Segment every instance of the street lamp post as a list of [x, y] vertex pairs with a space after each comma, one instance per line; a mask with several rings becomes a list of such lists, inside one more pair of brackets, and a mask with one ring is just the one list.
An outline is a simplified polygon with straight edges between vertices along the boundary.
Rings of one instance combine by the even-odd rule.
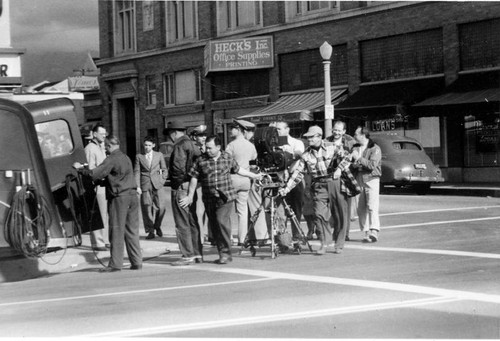
[[324, 110], [325, 116], [324, 128], [325, 134], [325, 138], [331, 136], [332, 132], [333, 108], [331, 104], [331, 96], [330, 73], [330, 60], [332, 53], [332, 47], [329, 43], [325, 41], [320, 48], [320, 53], [323, 60], [324, 70], [324, 88], [325, 106]]

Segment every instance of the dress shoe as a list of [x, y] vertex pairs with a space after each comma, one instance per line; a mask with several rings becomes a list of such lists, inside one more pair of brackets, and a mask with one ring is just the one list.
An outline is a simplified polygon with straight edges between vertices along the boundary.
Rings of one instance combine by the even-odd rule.
[[142, 264], [140, 265], [132, 265], [130, 266], [130, 270], [141, 270], [142, 268]]
[[350, 237], [348, 236], [346, 236], [345, 239], [345, 241], [350, 241]]
[[316, 251], [316, 254], [319, 255], [324, 255], [326, 252], [326, 248], [327, 248], [325, 244], [321, 244], [320, 248]]
[[214, 262], [217, 264], [223, 265], [228, 263], [231, 262], [232, 262], [232, 256], [228, 256], [224, 255], [222, 256], [217, 260]]
[[364, 236], [362, 240], [363, 243], [371, 243], [371, 240], [369, 236], [369, 232], [367, 231], [366, 231]]
[[369, 238], [371, 241], [372, 242], [377, 242], [378, 240], [378, 231], [373, 229], [370, 230]]
[[99, 272], [104, 273], [118, 272], [122, 270], [118, 268], [108, 267], [110, 266], [103, 268], [99, 269]]
[[167, 247], [167, 249], [165, 249], [164, 254], [170, 254], [171, 253], [171, 249], [170, 251]]
[[313, 240], [313, 233], [312, 232], [308, 232], [307, 236], [307, 240]]
[[195, 263], [194, 259], [190, 258], [181, 258], [181, 259], [175, 262], [171, 263], [172, 266], [186, 266], [191, 265]]
[[195, 261], [195, 263], [203, 263], [203, 256], [199, 255], [197, 256], [195, 256], [193, 257]]
[[338, 247], [334, 248], [334, 249], [333, 253], [337, 254], [341, 254], [343, 251], [343, 249], [341, 248], [337, 248]]
[[158, 229], [157, 228], [156, 233], [158, 237], [162, 237], [163, 235], [163, 233], [161, 229], [162, 228]]
[[93, 247], [93, 250], [96, 251], [108, 251], [108, 248], [104, 247], [106, 246], [103, 246], [99, 247]]
[[149, 232], [149, 233], [146, 237], [146, 239], [151, 240], [149, 239], [154, 239], [155, 237], [155, 236], [154, 232]]

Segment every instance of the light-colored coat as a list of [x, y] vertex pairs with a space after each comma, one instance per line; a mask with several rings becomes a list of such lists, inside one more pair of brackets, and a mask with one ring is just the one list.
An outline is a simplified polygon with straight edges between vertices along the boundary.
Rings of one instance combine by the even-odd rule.
[[153, 151], [153, 155], [152, 159], [151, 166], [149, 166], [148, 161], [145, 154], [137, 154], [136, 157], [134, 171], [135, 178], [137, 183], [140, 187], [142, 191], [147, 191], [152, 187], [155, 189], [159, 189], [163, 187], [168, 176], [167, 171], [166, 163], [163, 154], [159, 152]]

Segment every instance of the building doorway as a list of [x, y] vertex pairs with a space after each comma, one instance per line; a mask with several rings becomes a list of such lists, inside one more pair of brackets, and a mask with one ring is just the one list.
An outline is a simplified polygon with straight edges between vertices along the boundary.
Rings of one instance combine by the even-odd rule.
[[118, 99], [117, 103], [118, 105], [118, 137], [121, 142], [121, 150], [130, 157], [132, 161], [134, 161], [137, 153], [136, 128], [136, 118], [135, 101], [133, 97]]

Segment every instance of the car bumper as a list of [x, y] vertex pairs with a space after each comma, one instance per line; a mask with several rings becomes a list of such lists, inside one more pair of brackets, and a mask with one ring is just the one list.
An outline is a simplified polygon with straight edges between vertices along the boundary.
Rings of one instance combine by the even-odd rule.
[[394, 180], [395, 183], [405, 184], [416, 183], [435, 183], [444, 182], [444, 178], [439, 176], [431, 176], [425, 177], [419, 176], [415, 176], [407, 175], [409, 176], [405, 176], [395, 177]]

